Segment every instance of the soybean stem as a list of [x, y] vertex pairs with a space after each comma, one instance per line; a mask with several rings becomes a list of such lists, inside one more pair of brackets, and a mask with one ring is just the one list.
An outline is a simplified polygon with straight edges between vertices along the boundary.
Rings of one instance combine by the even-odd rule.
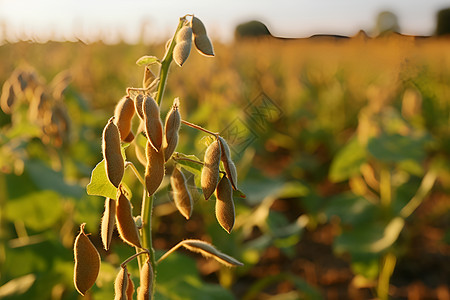
[[162, 61], [161, 60], [161, 64], [159, 76], [160, 80], [158, 84], [156, 99], [155, 100], [158, 105], [160, 105], [163, 97], [167, 80], [169, 68], [171, 63], [173, 59], [173, 51], [175, 47], [176, 43], [176, 35], [183, 25], [186, 20], [183, 16], [180, 20], [173, 37]]
[[146, 249], [144, 250], [139, 252], [133, 255], [128, 258], [123, 262], [122, 261], [121, 266], [122, 268], [133, 259], [140, 255], [141, 255], [145, 253], [149, 253], [148, 249]]
[[134, 173], [135, 175], [142, 185], [145, 185], [144, 180], [132, 162], [126, 161], [125, 163], [125, 167], [130, 167]]
[[159, 263], [166, 258], [172, 253], [175, 251], [182, 245], [183, 241], [181, 242], [180, 242], [169, 250], [162, 256], [160, 257], [156, 263]]
[[197, 129], [205, 132], [206, 133], [213, 135], [217, 137], [218, 137], [219, 134], [217, 133], [215, 133], [204, 128], [200, 126], [189, 122], [185, 120], [181, 120], [181, 124], [182, 123], [186, 125], [195, 129]]

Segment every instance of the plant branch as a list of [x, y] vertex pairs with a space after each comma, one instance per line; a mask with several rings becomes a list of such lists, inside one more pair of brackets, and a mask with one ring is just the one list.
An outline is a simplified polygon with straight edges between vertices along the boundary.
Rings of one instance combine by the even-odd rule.
[[414, 211], [423, 201], [432, 188], [436, 180], [437, 176], [436, 171], [428, 171], [423, 178], [421, 183], [416, 193], [406, 205], [402, 209], [400, 212], [400, 217], [406, 218], [411, 215]]
[[139, 173], [137, 169], [132, 162], [126, 161], [125, 164], [125, 168], [130, 167], [135, 175], [142, 185], [145, 185], [144, 179], [142, 177]]
[[185, 120], [181, 120], [181, 124], [182, 123], [186, 125], [195, 129], [200, 130], [206, 133], [213, 135], [217, 138], [218, 138], [219, 134], [208, 130], [200, 126], [189, 122]]

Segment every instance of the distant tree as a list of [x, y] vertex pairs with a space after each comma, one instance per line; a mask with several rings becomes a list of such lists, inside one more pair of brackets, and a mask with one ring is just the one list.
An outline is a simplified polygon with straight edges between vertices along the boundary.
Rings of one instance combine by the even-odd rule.
[[379, 13], [377, 17], [375, 31], [376, 35], [380, 36], [395, 32], [395, 33], [399, 33], [400, 29], [397, 16], [392, 12], [388, 11], [383, 11]]
[[235, 37], [236, 39], [252, 37], [258, 37], [271, 36], [271, 34], [266, 25], [265, 26], [262, 22], [253, 20], [245, 23], [240, 24], [236, 27], [235, 32]]
[[443, 9], [438, 12], [437, 16], [437, 20], [436, 35], [440, 36], [443, 35], [450, 34], [450, 8], [446, 8], [448, 9]]

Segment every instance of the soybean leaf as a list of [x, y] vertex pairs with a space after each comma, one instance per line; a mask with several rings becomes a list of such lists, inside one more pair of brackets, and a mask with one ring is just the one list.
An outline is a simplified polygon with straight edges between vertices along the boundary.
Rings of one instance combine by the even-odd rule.
[[160, 63], [159, 59], [155, 56], [143, 56], [137, 60], [136, 63], [136, 64], [140, 66], [152, 64], [156, 63]]
[[426, 143], [430, 141], [429, 137], [425, 136], [420, 137], [404, 136], [398, 134], [386, 135], [388, 134], [383, 134], [378, 137], [371, 138], [368, 143], [368, 150], [373, 156], [381, 161], [389, 163], [397, 163], [402, 161], [411, 160], [418, 162], [422, 162], [426, 155], [425, 147]]
[[57, 193], [56, 192], [47, 190], [28, 194], [22, 197], [6, 202], [5, 207], [5, 213], [7, 218], [12, 221], [23, 221], [27, 227], [33, 230], [39, 231], [47, 229], [58, 221], [62, 213], [62, 204]]
[[117, 189], [109, 180], [106, 173], [105, 160], [103, 159], [100, 163], [99, 162], [92, 172], [90, 181], [86, 188], [88, 195], [95, 195], [102, 196], [113, 199], [116, 199]]
[[26, 169], [31, 179], [36, 185], [39, 188], [43, 190], [52, 190], [57, 192], [62, 195], [77, 198], [82, 197], [84, 193], [81, 186], [75, 184], [71, 184], [65, 181], [62, 172], [55, 171], [46, 165], [42, 162], [37, 160], [30, 160], [26, 162]]
[[202, 163], [199, 158], [198, 158], [194, 155], [188, 155], [181, 153], [174, 153], [174, 158], [178, 164], [180, 164], [182, 168], [191, 173], [195, 176], [201, 176], [202, 167]]
[[337, 153], [331, 164], [330, 170], [329, 177], [332, 182], [338, 182], [346, 180], [354, 175], [359, 173], [360, 166], [366, 161], [366, 152], [364, 148], [358, 141], [355, 137]]
[[374, 218], [379, 211], [378, 207], [363, 197], [350, 193], [343, 193], [328, 199], [324, 212], [328, 219], [332, 218], [334, 216], [338, 216], [342, 223], [347, 224], [356, 225], [369, 222], [369, 221], [374, 220]]

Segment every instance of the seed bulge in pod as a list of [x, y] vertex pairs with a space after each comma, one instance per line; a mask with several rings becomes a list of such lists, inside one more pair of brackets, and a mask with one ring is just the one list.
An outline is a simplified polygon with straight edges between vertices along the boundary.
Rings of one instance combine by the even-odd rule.
[[138, 290], [138, 295], [137, 299], [140, 300], [148, 300], [152, 298], [152, 294], [153, 276], [154, 276], [152, 267], [149, 259], [147, 259], [145, 263], [142, 267], [140, 274], [140, 287]]
[[134, 138], [134, 134], [130, 135], [131, 131], [131, 124], [135, 111], [134, 105], [134, 101], [128, 96], [124, 96], [116, 105], [115, 110], [114, 117], [115, 115], [114, 123], [117, 125], [120, 135], [122, 141], [131, 142]]
[[105, 201], [105, 209], [101, 222], [101, 237], [103, 245], [105, 250], [109, 250], [110, 245], [115, 224], [116, 206], [116, 202], [115, 200], [110, 198], [106, 198]]
[[125, 265], [123, 268], [121, 267], [116, 277], [114, 286], [115, 288], [115, 296], [114, 300], [126, 300], [128, 299], [127, 295], [128, 281], [128, 273], [127, 268]]
[[11, 114], [11, 109], [14, 104], [16, 98], [14, 88], [8, 80], [3, 84], [1, 97], [0, 102], [0, 106], [4, 113], [7, 114]]
[[237, 172], [236, 167], [234, 163], [231, 159], [231, 153], [228, 145], [225, 139], [220, 136], [219, 137], [219, 141], [221, 145], [221, 161], [222, 161], [224, 165], [225, 171], [230, 180], [233, 187], [233, 189], [237, 190]]
[[208, 200], [213, 193], [217, 186], [219, 179], [219, 171], [221, 152], [221, 147], [217, 139], [209, 145], [205, 153], [204, 160], [204, 165], [202, 169], [201, 178], [201, 185], [205, 199]]
[[164, 160], [164, 151], [156, 151], [151, 145], [148, 140], [146, 150], [147, 163], [145, 173], [145, 181], [147, 192], [150, 197], [158, 188], [163, 180], [165, 171], [164, 166], [165, 161]]
[[206, 29], [204, 25], [201, 20], [194, 16], [193, 18], [192, 16], [191, 24], [194, 36], [194, 42], [195, 46], [199, 52], [200, 53], [206, 56], [214, 56], [214, 51], [212, 43], [207, 34]]
[[113, 123], [114, 117], [112, 117], [104, 128], [103, 135], [102, 145], [103, 155], [105, 162], [106, 173], [109, 180], [115, 187], [118, 187], [123, 178], [124, 172], [124, 160], [122, 156], [120, 142], [120, 135], [117, 126]]
[[207, 34], [206, 29], [202, 21], [198, 18], [194, 16], [193, 16], [191, 20], [191, 24], [192, 30], [194, 35], [205, 35]]
[[181, 123], [181, 117], [179, 111], [179, 99], [175, 98], [173, 105], [171, 109], [167, 115], [165, 122], [165, 132], [164, 136], [163, 145], [165, 161], [168, 161], [171, 156], [176, 148], [178, 141], [179, 134], [178, 134]]
[[132, 246], [142, 248], [139, 237], [139, 233], [132, 214], [132, 207], [130, 202], [126, 196], [124, 189], [121, 184], [118, 189], [117, 195], [116, 218], [117, 227], [121, 238], [125, 242]]
[[173, 197], [175, 204], [177, 208], [183, 216], [188, 220], [191, 216], [193, 208], [193, 201], [186, 184], [186, 180], [184, 175], [176, 166], [173, 171], [171, 176], [170, 181], [173, 191]]
[[100, 256], [97, 250], [88, 237], [84, 232], [85, 222], [80, 227], [80, 232], [76, 238], [74, 245], [74, 256], [75, 260], [74, 273], [74, 283], [75, 287], [80, 294], [84, 296], [87, 291], [92, 287], [96, 280], [100, 269]]
[[229, 233], [230, 233], [234, 225], [235, 217], [235, 211], [233, 199], [233, 195], [231, 182], [229, 180], [226, 176], [223, 176], [218, 185], [216, 191], [216, 199], [217, 197], [215, 209], [216, 217], [220, 225]]
[[150, 96], [148, 95], [144, 97], [143, 106], [143, 110], [145, 126], [147, 137], [150, 142], [152, 147], [158, 152], [161, 148], [163, 138], [163, 134], [162, 123], [160, 117], [160, 112], [159, 107], [155, 100]]
[[191, 50], [192, 42], [192, 28], [188, 26], [183, 26], [185, 27], [181, 28], [177, 35], [176, 40], [176, 44], [173, 51], [173, 58], [176, 63], [181, 67], [187, 59], [189, 56]]
[[128, 281], [126, 293], [127, 294], [127, 298], [128, 300], [132, 300], [133, 299], [134, 289], [134, 284], [129, 273], [128, 274]]

